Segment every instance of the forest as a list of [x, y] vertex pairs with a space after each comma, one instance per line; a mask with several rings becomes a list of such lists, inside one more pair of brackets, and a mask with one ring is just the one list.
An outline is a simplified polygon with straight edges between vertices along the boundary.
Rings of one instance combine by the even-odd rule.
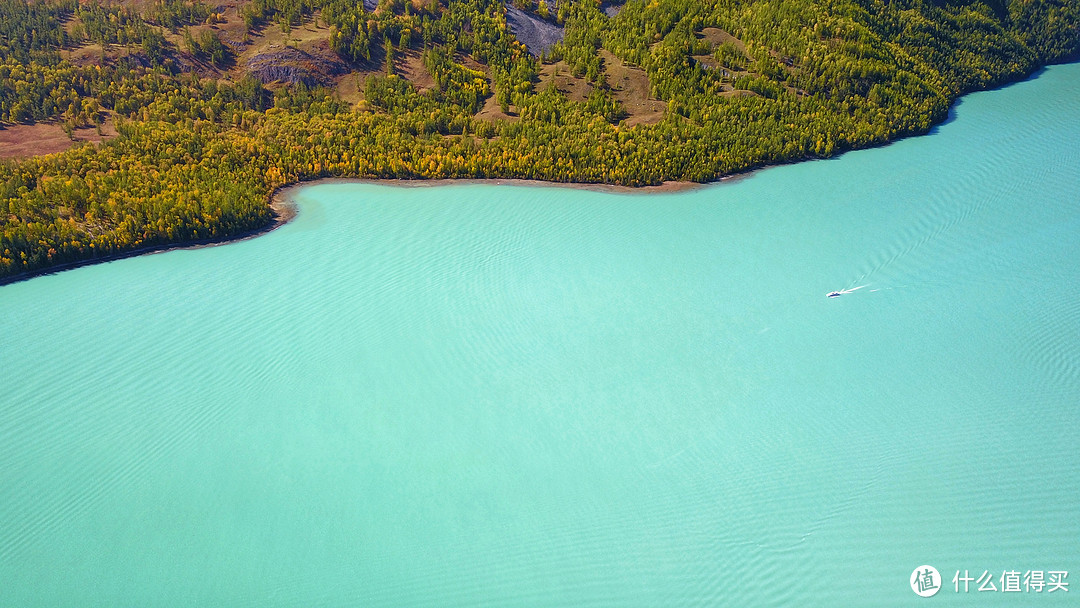
[[[325, 45], [358, 81], [347, 96], [329, 85], [267, 81], [243, 70], [242, 45], [227, 37], [230, 16], [199, 0], [161, 0], [137, 4], [99, 0], [0, 0], [0, 129], [38, 122], [77, 128], [113, 123], [118, 135], [101, 144], [80, 143], [61, 153], [0, 161], [0, 283], [63, 264], [106, 258], [143, 248], [233, 237], [266, 226], [272, 219], [270, 196], [283, 185], [325, 177], [382, 178], [513, 178], [641, 186], [672, 180], [704, 182], [764, 165], [832, 155], [923, 132], [944, 119], [957, 96], [1025, 77], [1047, 63], [1075, 59], [1080, 48], [1080, 0], [630, 0], [617, 7], [596, 0], [518, 1], [509, 5], [562, 30], [562, 40], [537, 52], [516, 38], [504, 2], [489, 0], [275, 0], [243, 0], [235, 6], [235, 19], [245, 41], [277, 31], [294, 38], [299, 27], [326, 34]], [[660, 109], [646, 120], [629, 101], [635, 96]], [[96, 49], [93, 62], [71, 60], [78, 49]]]

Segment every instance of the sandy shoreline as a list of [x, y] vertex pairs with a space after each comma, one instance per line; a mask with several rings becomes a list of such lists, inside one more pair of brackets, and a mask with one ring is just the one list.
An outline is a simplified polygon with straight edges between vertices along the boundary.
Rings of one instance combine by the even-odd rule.
[[[295, 199], [296, 192], [307, 187], [329, 184], [371, 184], [399, 188], [413, 188], [442, 187], [464, 185], [475, 185], [556, 188], [566, 188], [613, 194], [648, 195], [685, 192], [709, 186], [718, 183], [725, 183], [744, 177], [749, 173], [729, 176], [707, 183], [667, 181], [659, 185], [635, 187], [607, 184], [560, 182], [520, 179], [481, 178], [463, 179], [382, 179], [358, 178], [323, 178], [295, 183], [279, 188], [271, 195], [270, 204], [274, 214], [272, 226], [255, 234], [245, 235], [232, 240], [241, 240], [255, 236], [274, 229], [293, 219], [298, 211]], [[178, 246], [174, 248], [189, 248], [186, 246]]]
[[[286, 224], [296, 216], [298, 209], [295, 199], [296, 192], [306, 187], [324, 184], [375, 184], [385, 186], [405, 188], [436, 187], [471, 184], [478, 185], [567, 188], [618, 194], [639, 194], [644, 195], [683, 192], [707, 186], [709, 183], [667, 181], [659, 185], [637, 187], [602, 184], [555, 182], [519, 179], [375, 179], [353, 178], [324, 178], [294, 183], [279, 188], [270, 195], [271, 220], [267, 225], [230, 237], [145, 247], [111, 255], [61, 264], [38, 270], [0, 278], [0, 286], [94, 264], [109, 262], [132, 257], [162, 253], [175, 250], [196, 249], [219, 246], [254, 238], [270, 232]], [[742, 176], [736, 175], [710, 183], [726, 182]]]
[[666, 181], [659, 185], [645, 186], [627, 186], [597, 183], [557, 182], [540, 180], [491, 178], [441, 179], [397, 179], [391, 178], [381, 179], [359, 178], [322, 178], [288, 185], [279, 189], [274, 195], [275, 202], [280, 205], [290, 205], [288, 197], [293, 189], [322, 184], [373, 184], [392, 187], [409, 188], [442, 187], [460, 185], [476, 185], [563, 188], [567, 188], [605, 193], [626, 194], [650, 194], [683, 192], [730, 180], [738, 176], [732, 175], [713, 182], [703, 183], [675, 181]]

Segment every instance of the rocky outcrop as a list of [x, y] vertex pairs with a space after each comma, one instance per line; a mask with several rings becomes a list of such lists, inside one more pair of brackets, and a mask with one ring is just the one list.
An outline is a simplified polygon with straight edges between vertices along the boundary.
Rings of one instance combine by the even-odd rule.
[[601, 5], [601, 10], [609, 17], [615, 17], [620, 13], [623, 7], [625, 0], [614, 0], [612, 1], [604, 1]]
[[293, 84], [302, 83], [307, 86], [331, 86], [335, 78], [349, 71], [347, 66], [335, 56], [309, 53], [292, 47], [286, 47], [281, 49], [256, 55], [247, 61], [247, 71], [263, 83], [278, 82]]
[[538, 57], [562, 39], [564, 34], [563, 28], [551, 23], [508, 4], [506, 8], [506, 20], [516, 38], [525, 45], [530, 54]]

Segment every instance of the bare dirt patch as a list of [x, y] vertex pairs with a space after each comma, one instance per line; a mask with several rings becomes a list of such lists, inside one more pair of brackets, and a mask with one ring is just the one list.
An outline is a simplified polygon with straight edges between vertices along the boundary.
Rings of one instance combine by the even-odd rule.
[[380, 72], [368, 71], [353, 71], [339, 78], [334, 86], [334, 90], [339, 99], [348, 103], [354, 107], [359, 106], [364, 99], [364, 95], [363, 91], [368, 77], [372, 75], [382, 74]]
[[499, 121], [515, 122], [520, 120], [520, 116], [513, 114], [508, 114], [502, 111], [500, 105], [496, 100], [495, 95], [491, 95], [485, 101], [484, 105], [474, 117], [491, 122]]
[[741, 52], [745, 55], [747, 54], [746, 45], [739, 39], [722, 29], [721, 28], [705, 28], [700, 32], [699, 37], [710, 43], [714, 48], [724, 43], [731, 43]]
[[561, 61], [556, 63], [543, 65], [539, 73], [539, 83], [537, 90], [544, 90], [553, 83], [558, 91], [572, 101], [581, 102], [587, 100], [592, 91], [592, 87], [585, 78], [573, 76], [569, 66]]
[[604, 48], [600, 51], [608, 84], [612, 88], [616, 100], [620, 102], [629, 116], [624, 120], [627, 126], [643, 124], [655, 124], [663, 120], [667, 107], [667, 103], [650, 97], [651, 88], [648, 76], [644, 69], [628, 65]]
[[89, 142], [98, 143], [116, 136], [117, 132], [109, 120], [102, 127], [102, 135], [98, 135], [95, 127], [86, 127], [73, 130], [74, 141], [67, 136], [61, 125], [53, 123], [41, 123], [30, 125], [13, 125], [0, 129], [0, 158], [23, 158], [65, 151], [80, 142]]
[[100, 44], [93, 43], [61, 51], [61, 57], [74, 65], [81, 67], [110, 65], [122, 58], [131, 57], [139, 64], [150, 64], [140, 52], [118, 45], [110, 45], [104, 51]]
[[241, 52], [251, 40], [251, 36], [238, 13], [235, 9], [227, 9], [223, 16], [225, 21], [214, 26], [219, 39], [228, 46], [235, 52]]
[[256, 45], [284, 45], [288, 44], [301, 46], [305, 43], [322, 40], [329, 40], [330, 29], [321, 22], [321, 12], [317, 11], [312, 15], [306, 18], [302, 25], [290, 29], [288, 33], [284, 32], [280, 26], [273, 23], [269, 23], [261, 29]]
[[[145, 15], [149, 10], [153, 8], [154, 0], [124, 0], [118, 4], [130, 9], [141, 15]], [[226, 2], [235, 2], [235, 0], [226, 0]]]
[[[744, 58], [744, 62], [750, 61], [746, 46], [743, 42], [724, 30], [717, 28], [705, 28], [696, 36], [709, 43], [712, 50], [714, 51], [723, 44], [731, 44]], [[736, 66], [726, 66], [720, 63], [712, 53], [703, 55], [693, 55], [693, 59], [705, 67], [714, 70], [719, 69], [724, 71], [726, 76], [735, 76], [742, 71]]]
[[[246, 43], [245, 54], [257, 54], [265, 52], [269, 49], [281, 48], [313, 40], [329, 39], [329, 28], [324, 27], [320, 22], [319, 15], [318, 11], [314, 15], [310, 16], [299, 26], [291, 28], [287, 35], [279, 24], [268, 22], [248, 32], [248, 38], [242, 42]], [[223, 30], [231, 31], [235, 19], [242, 28], [243, 24], [238, 14], [228, 11], [225, 13], [226, 23], [217, 27]], [[247, 59], [241, 55], [238, 59]], [[194, 34], [195, 28], [192, 28]]]
[[421, 92], [438, 89], [437, 85], [429, 71], [424, 64], [422, 54], [416, 50], [411, 49], [403, 53], [398, 53], [395, 57], [395, 72], [411, 82], [417, 90]]

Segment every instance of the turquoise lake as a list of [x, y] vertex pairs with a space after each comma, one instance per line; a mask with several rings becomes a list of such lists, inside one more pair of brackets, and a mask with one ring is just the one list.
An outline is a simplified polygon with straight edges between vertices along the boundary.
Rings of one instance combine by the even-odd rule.
[[[1080, 586], [1080, 63], [1049, 68], [1030, 81], [964, 98], [933, 134], [827, 160], [774, 168], [681, 194], [617, 194], [561, 188], [474, 184], [404, 188], [362, 183], [322, 183], [299, 189], [297, 219], [268, 235], [219, 247], [168, 252], [72, 270], [0, 287], [0, 606], [619, 606], [1074, 605], [1079, 591], [1002, 593], [1004, 572], [1065, 571]], [[921, 600], [908, 584], [915, 567], [934, 565], [945, 579], [936, 598]], [[952, 577], [967, 570], [975, 578], [987, 570], [1000, 592], [954, 591]]]

